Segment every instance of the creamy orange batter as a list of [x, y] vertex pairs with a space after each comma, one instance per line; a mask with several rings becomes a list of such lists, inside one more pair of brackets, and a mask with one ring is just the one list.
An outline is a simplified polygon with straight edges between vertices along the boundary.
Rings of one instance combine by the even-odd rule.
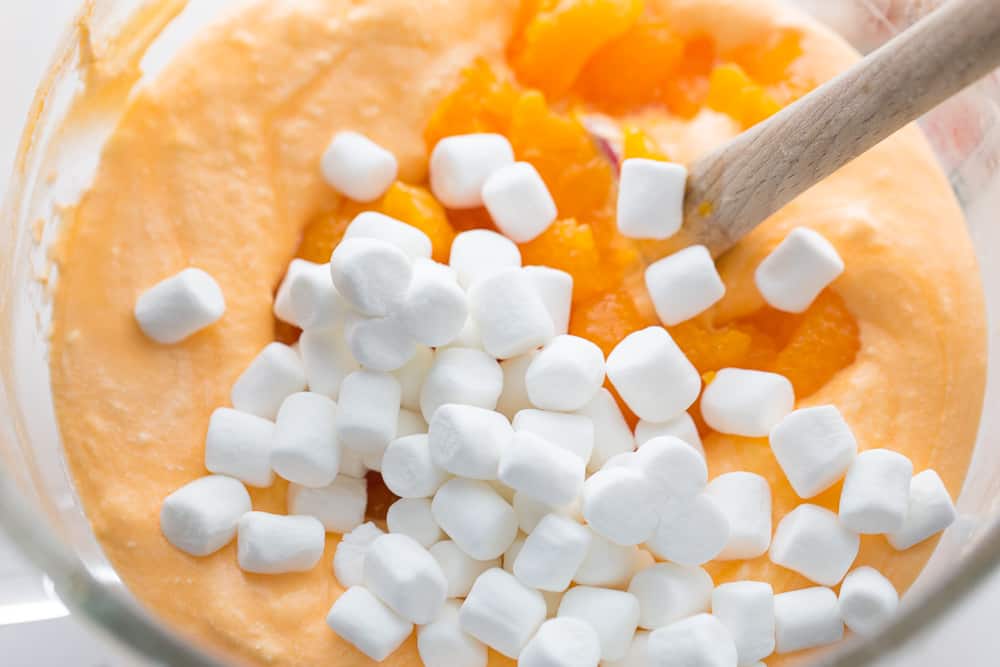
[[[204, 474], [204, 437], [211, 410], [227, 403], [230, 385], [261, 347], [273, 340], [272, 295], [308, 221], [336, 207], [337, 197], [319, 177], [319, 154], [338, 128], [364, 132], [399, 155], [402, 179], [419, 183], [426, 177], [426, 149], [421, 132], [437, 102], [456, 84], [459, 71], [481, 55], [498, 71], [506, 71], [504, 52], [515, 22], [517, 0], [255, 0], [207, 30], [184, 49], [156, 81], [135, 95], [104, 151], [98, 173], [66, 233], [52, 343], [52, 380], [65, 449], [84, 507], [111, 562], [138, 599], [193, 639], [260, 663], [280, 665], [361, 665], [369, 661], [328, 630], [323, 618], [341, 590], [330, 569], [337, 536], [329, 536], [323, 561], [310, 573], [270, 576], [246, 574], [237, 567], [234, 544], [207, 558], [193, 558], [168, 545], [158, 528], [159, 504], [171, 491]], [[907, 454], [918, 470], [933, 466], [956, 495], [968, 465], [982, 402], [985, 361], [984, 310], [974, 258], [959, 207], [919, 130], [909, 127], [796, 200], [725, 256], [719, 265], [729, 292], [714, 314], [727, 319], [754, 312], [763, 304], [751, 281], [755, 265], [793, 226], [807, 225], [831, 239], [847, 262], [847, 272], [833, 285], [860, 326], [861, 348], [854, 362], [801, 404], [836, 403], [852, 426], [862, 448], [887, 447]], [[779, 26], [798, 25], [806, 34], [795, 70], [820, 82], [848, 66], [858, 56], [837, 37], [771, 3], [758, 0], [649, 0], [646, 11], [665, 17], [681, 32], [713, 34], [721, 46], [742, 44]], [[220, 323], [174, 347], [159, 346], [144, 338], [131, 316], [135, 299], [145, 288], [189, 265], [204, 268], [219, 281], [229, 308]], [[739, 131], [729, 118], [709, 112], [683, 123], [661, 111], [647, 111], [635, 117], [677, 160], [688, 161]], [[712, 434], [704, 442], [712, 475], [738, 469], [760, 471], [773, 484], [775, 520], [798, 503], [764, 442]], [[875, 565], [903, 591], [912, 583], [935, 546], [934, 539], [902, 554], [891, 550], [882, 537], [863, 537], [859, 564]], [[778, 592], [809, 584], [764, 559], [708, 566], [717, 582], [743, 578], [769, 580]], [[285, 484], [252, 492], [255, 509], [284, 513]], [[419, 664], [412, 638], [388, 662], [402, 666]], [[840, 487], [822, 494], [818, 502], [835, 508]]]

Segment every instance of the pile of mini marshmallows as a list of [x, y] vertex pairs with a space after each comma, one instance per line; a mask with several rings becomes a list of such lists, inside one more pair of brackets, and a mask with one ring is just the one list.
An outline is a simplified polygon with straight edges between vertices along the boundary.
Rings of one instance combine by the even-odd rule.
[[[270, 343], [232, 386], [231, 406], [215, 410], [208, 427], [205, 461], [209, 474], [167, 496], [161, 511], [162, 532], [172, 545], [195, 557], [214, 553], [236, 537], [239, 566], [247, 572], [273, 574], [311, 570], [321, 560], [327, 532], [344, 534], [333, 559], [334, 574], [345, 590], [328, 612], [328, 627], [375, 661], [385, 660], [416, 629], [420, 656], [427, 667], [483, 667], [489, 647], [527, 667], [754, 665], [774, 652], [785, 653], [838, 641], [845, 627], [867, 636], [882, 628], [899, 602], [891, 582], [871, 567], [852, 569], [862, 534], [884, 534], [895, 549], [907, 549], [946, 528], [956, 516], [951, 499], [935, 471], [914, 472], [907, 457], [882, 448], [859, 452], [852, 430], [832, 404], [795, 410], [791, 382], [775, 373], [723, 368], [704, 390], [697, 371], [661, 325], [625, 336], [606, 359], [594, 343], [566, 333], [574, 284], [569, 274], [544, 266], [522, 267], [518, 245], [542, 233], [558, 215], [552, 198], [532, 165], [515, 162], [509, 142], [500, 135], [480, 134], [444, 138], [430, 156], [431, 186], [437, 198], [452, 209], [486, 206], [503, 235], [480, 229], [456, 236], [448, 265], [433, 262], [429, 237], [404, 222], [371, 211], [356, 216], [327, 266], [294, 259], [275, 297], [274, 314], [304, 331], [297, 346]], [[796, 494], [808, 500], [844, 479], [839, 514], [805, 502], [782, 518], [773, 533], [770, 484], [756, 473], [732, 472], [710, 479], [701, 443], [687, 410], [701, 394], [703, 419], [718, 433], [769, 438], [772, 451]], [[832, 245], [813, 230], [795, 229], [758, 267], [755, 283], [769, 304], [800, 313], [844, 268]], [[686, 172], [678, 165], [635, 159], [624, 161], [619, 202], [619, 230], [632, 238], [667, 238], [679, 229]], [[223, 316], [223, 293], [207, 273], [191, 267], [142, 294], [134, 313], [145, 334], [162, 344], [179, 341]], [[664, 325], [694, 317], [721, 298], [725, 288], [705, 247], [690, 247], [648, 267], [647, 286]], [[397, 176], [395, 156], [359, 134], [338, 134], [323, 158], [323, 176], [340, 192], [361, 202], [377, 199]], [[701, 565], [709, 561], [750, 559], [764, 555], [817, 585], [776, 595], [767, 582], [743, 581], [716, 586]], [[383, 527], [366, 521], [366, 471], [377, 470], [397, 497]], [[246, 486], [268, 487], [277, 475], [289, 481], [287, 516], [253, 511]], [[604, 384], [606, 377], [640, 420], [633, 434]]]

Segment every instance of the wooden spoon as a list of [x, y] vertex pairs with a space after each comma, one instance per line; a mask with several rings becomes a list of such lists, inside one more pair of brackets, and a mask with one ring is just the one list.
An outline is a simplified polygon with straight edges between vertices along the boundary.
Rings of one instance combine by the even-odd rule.
[[685, 219], [681, 241], [685, 244], [705, 244], [716, 257], [727, 250], [759, 224], [792, 199], [924, 113], [1000, 66], [1000, 0], [951, 0], [841, 74], [691, 165], [685, 201]]

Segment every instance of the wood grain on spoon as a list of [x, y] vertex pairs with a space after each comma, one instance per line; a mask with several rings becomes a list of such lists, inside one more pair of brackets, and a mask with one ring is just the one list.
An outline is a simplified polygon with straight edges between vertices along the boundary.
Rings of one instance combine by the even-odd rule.
[[1000, 65], [1000, 0], [952, 0], [843, 73], [691, 165], [685, 202], [684, 241], [707, 245], [715, 257], [724, 252], [774, 212], [819, 181]]

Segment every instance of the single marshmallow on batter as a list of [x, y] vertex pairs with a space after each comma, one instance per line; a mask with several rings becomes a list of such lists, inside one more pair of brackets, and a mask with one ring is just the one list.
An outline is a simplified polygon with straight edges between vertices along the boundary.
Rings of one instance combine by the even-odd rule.
[[641, 158], [632, 158], [622, 161], [617, 208], [617, 222], [619, 233], [630, 238], [664, 240], [677, 233], [683, 223], [683, 206], [687, 175], [687, 169], [679, 164]]
[[652, 421], [664, 421], [674, 418], [691, 406], [697, 398], [701, 388], [701, 376], [663, 327], [649, 327], [626, 336], [612, 351], [607, 360], [607, 375], [625, 402], [640, 418]]
[[380, 239], [357, 237], [342, 240], [333, 251], [330, 262], [331, 279], [338, 292], [361, 314], [370, 317], [383, 317], [394, 311], [402, 301], [411, 280], [413, 271], [411, 258], [396, 246]]
[[525, 274], [538, 293], [552, 318], [556, 335], [566, 334], [568, 330], [572, 301], [573, 286], [574, 282], [572, 275], [564, 271], [545, 266], [527, 266], [523, 269]]
[[322, 556], [325, 544], [325, 528], [319, 520], [311, 516], [286, 516], [251, 510], [241, 518], [238, 525], [238, 561], [240, 568], [247, 572], [262, 574], [277, 574], [309, 571], [317, 564]]
[[465, 326], [468, 316], [468, 306], [465, 292], [458, 284], [455, 273], [451, 268], [428, 259], [415, 260], [412, 278], [400, 308], [398, 320], [405, 333], [418, 343], [431, 347], [440, 347], [453, 342]]
[[471, 316], [478, 325], [485, 351], [497, 359], [506, 359], [524, 354], [549, 342], [555, 335], [553, 321], [543, 301], [521, 268], [507, 268], [477, 281], [469, 291], [469, 304]]
[[907, 549], [931, 537], [951, 525], [957, 516], [953, 502], [939, 475], [934, 470], [925, 470], [911, 478], [906, 517], [901, 527], [887, 536], [890, 544], [897, 550]]
[[481, 133], [452, 136], [440, 140], [433, 149], [430, 158], [430, 183], [433, 194], [446, 207], [456, 209], [476, 208], [483, 205], [483, 188], [490, 176], [502, 168], [514, 163], [513, 149], [508, 139], [500, 134]]
[[417, 624], [429, 623], [440, 613], [446, 599], [447, 581], [438, 563], [423, 546], [407, 535], [390, 533], [377, 538], [371, 545], [365, 559], [364, 570], [365, 586], [404, 619]]
[[347, 227], [344, 233], [343, 239], [360, 238], [379, 239], [395, 246], [415, 260], [419, 258], [430, 258], [432, 253], [432, 243], [429, 237], [423, 231], [396, 218], [373, 211], [365, 211], [358, 214]]
[[326, 620], [328, 627], [339, 636], [376, 662], [381, 662], [398, 649], [413, 631], [413, 625], [404, 619], [377, 598], [367, 589], [361, 586], [352, 586], [343, 593], [332, 606]]
[[446, 404], [458, 404], [474, 406], [489, 410], [494, 410], [503, 389], [504, 375], [497, 360], [481, 350], [464, 348], [448, 348], [437, 352], [419, 395], [420, 410], [425, 420], [430, 422], [438, 408]]
[[547, 410], [571, 411], [580, 409], [590, 401], [601, 387], [605, 377], [605, 362], [603, 353], [597, 345], [586, 339], [569, 335], [559, 335], [548, 342], [542, 350], [537, 353], [526, 371], [525, 385], [529, 398], [534, 406]]
[[367, 480], [339, 475], [330, 485], [320, 488], [310, 488], [295, 484], [289, 484], [287, 495], [288, 514], [313, 516], [321, 521], [327, 531], [343, 534], [348, 533], [363, 524], [367, 505]]
[[187, 268], [155, 285], [146, 291], [137, 299], [134, 310], [134, 316], [139, 326], [147, 337], [161, 344], [173, 344], [181, 341], [217, 321], [223, 316], [226, 306], [222, 291], [217, 282], [205, 271], [195, 268]]
[[912, 462], [902, 454], [886, 449], [872, 449], [860, 453], [847, 471], [840, 500], [839, 512], [841, 521], [845, 526], [861, 534], [891, 533], [901, 528], [907, 514], [910, 483], [913, 472]]
[[375, 452], [381, 453], [396, 436], [400, 407], [401, 388], [398, 379], [388, 374], [360, 369], [345, 378], [340, 389], [339, 410], [335, 428], [337, 441], [344, 446], [363, 454]]
[[666, 326], [673, 326], [700, 314], [723, 298], [726, 290], [712, 258], [705, 246], [698, 245], [686, 248], [649, 265], [645, 273], [645, 283], [658, 317]]
[[231, 476], [251, 486], [268, 487], [273, 484], [274, 476], [270, 460], [275, 428], [275, 422], [229, 408], [218, 408], [211, 415], [206, 438], [205, 453], [206, 468], [213, 473]]
[[597, 667], [601, 657], [600, 641], [594, 629], [587, 622], [574, 618], [554, 618], [543, 623], [536, 634], [524, 648], [519, 657], [518, 663], [519, 667]]
[[611, 661], [621, 659], [628, 651], [637, 627], [640, 613], [638, 600], [630, 593], [614, 590], [584, 586], [577, 586], [566, 592], [559, 606], [557, 614], [557, 618], [575, 618], [588, 623], [596, 632], [600, 642], [602, 660]]
[[164, 537], [175, 547], [193, 556], [206, 556], [219, 550], [231, 541], [236, 534], [240, 518], [252, 509], [250, 496], [243, 484], [233, 478], [220, 475], [211, 475], [194, 480], [167, 496], [161, 507], [160, 524]]
[[486, 180], [482, 189], [482, 200], [498, 229], [509, 238], [518, 243], [526, 243], [536, 238], [554, 222], [557, 216], [556, 205], [546, 185], [535, 167], [528, 162], [517, 162], [497, 169]]
[[549, 514], [542, 518], [534, 530], [527, 538], [514, 563], [513, 570], [518, 579], [527, 585], [540, 590], [555, 592], [565, 591], [569, 586], [577, 570], [587, 555], [591, 538], [591, 530], [571, 519], [555, 514]]
[[749, 666], [772, 654], [775, 648], [775, 631], [774, 594], [772, 586], [766, 582], [738, 581], [719, 585], [712, 593], [711, 600], [712, 612], [728, 629], [736, 645], [739, 666]]
[[709, 610], [713, 587], [713, 579], [702, 567], [685, 566], [674, 563], [657, 563], [635, 574], [628, 587], [628, 592], [636, 596], [640, 605], [639, 626], [648, 629], [659, 628], [689, 616]]
[[349, 198], [359, 202], [371, 202], [381, 197], [395, 180], [398, 172], [397, 158], [392, 153], [361, 134], [350, 131], [341, 131], [335, 135], [323, 154], [321, 161], [321, 170], [324, 178], [329, 185]]
[[498, 568], [492, 568], [479, 576], [459, 612], [460, 627], [465, 632], [507, 657], [516, 659], [546, 618], [547, 609], [545, 601], [541, 593], [522, 584], [513, 575]]
[[431, 458], [435, 465], [450, 473], [471, 479], [490, 480], [497, 479], [502, 456], [510, 449], [514, 434], [512, 427], [504, 416], [496, 412], [473, 406], [453, 404], [445, 404], [436, 410], [430, 421], [428, 440]]
[[468, 290], [479, 280], [490, 276], [504, 269], [520, 267], [522, 262], [520, 250], [515, 243], [506, 237], [490, 230], [480, 229], [473, 229], [458, 234], [453, 241], [450, 251], [449, 264], [456, 272], [460, 284]]
[[714, 500], [729, 520], [731, 530], [729, 539], [724, 549], [716, 556], [716, 560], [738, 560], [756, 558], [766, 553], [770, 545], [772, 530], [772, 502], [770, 486], [762, 476], [747, 472], [733, 472], [718, 476], [709, 483], [705, 493]]
[[275, 419], [282, 404], [289, 395], [306, 389], [307, 377], [300, 356], [294, 349], [281, 343], [274, 342], [265, 346], [238, 378], [233, 385], [230, 398], [234, 408], [271, 420]]
[[819, 233], [807, 228], [800, 227], [791, 231], [788, 235], [760, 264], [755, 273], [755, 282], [760, 292], [769, 305], [783, 311], [797, 313], [804, 312], [823, 289], [831, 283], [844, 271], [845, 265], [833, 245]]
[[701, 410], [706, 423], [718, 432], [749, 437], [766, 437], [773, 427], [793, 410], [795, 399], [793, 386], [786, 377], [774, 373], [732, 368], [724, 368], [717, 372], [711, 383], [706, 387], [702, 397]]
[[486, 646], [474, 638], [462, 631], [459, 618], [460, 602], [448, 600], [438, 615], [431, 623], [420, 626], [417, 630], [417, 646], [419, 655], [424, 667], [486, 667], [488, 663], [488, 654]]
[[300, 392], [291, 395], [283, 402], [277, 416], [270, 460], [271, 466], [277, 474], [291, 482], [310, 487], [323, 487], [332, 483], [337, 476], [339, 469], [341, 448], [336, 435], [337, 404], [324, 395], [308, 392]]
[[839, 597], [839, 609], [842, 620], [852, 631], [864, 637], [875, 637], [889, 622], [895, 613], [899, 603], [899, 595], [892, 583], [878, 571], [870, 567], [859, 567], [848, 574], [841, 585]]
[[428, 550], [441, 567], [448, 582], [447, 593], [448, 598], [463, 598], [468, 595], [476, 579], [488, 569], [501, 567], [500, 559], [478, 560], [472, 558], [460, 549], [456, 543], [451, 540], [442, 540], [431, 546]]
[[834, 643], [843, 639], [843, 625], [839, 613], [837, 596], [831, 589], [824, 587], [813, 587], [777, 594], [774, 598], [776, 653], [783, 654]]
[[738, 659], [736, 646], [729, 631], [721, 621], [711, 614], [702, 613], [673, 623], [650, 633], [649, 642], [647, 647], [650, 667], [678, 667], [692, 665], [703, 667], [736, 667]]
[[835, 406], [825, 405], [796, 410], [784, 417], [770, 432], [770, 445], [773, 453], [793, 489], [801, 498], [811, 498], [835, 484], [846, 472], [857, 455], [857, 443], [849, 426]]
[[833, 586], [841, 581], [856, 558], [860, 547], [859, 535], [842, 525], [837, 515], [824, 508], [809, 504], [802, 504], [783, 517], [776, 528], [770, 549], [770, 558], [772, 562], [792, 570], [819, 584]]
[[512, 507], [486, 482], [463, 479], [452, 479], [444, 484], [435, 495], [432, 504], [433, 517], [452, 541], [471, 557], [477, 560], [490, 560], [500, 557], [515, 540], [518, 530], [517, 518]]
[[584, 462], [576, 455], [527, 431], [515, 432], [508, 447], [502, 452], [497, 475], [504, 484], [539, 501], [556, 507], [569, 504], [580, 494], [586, 474]]
[[390, 443], [385, 452], [381, 464], [382, 477], [388, 489], [401, 498], [430, 498], [449, 477], [448, 472], [436, 465], [432, 459], [427, 434], [416, 434], [395, 439]]

